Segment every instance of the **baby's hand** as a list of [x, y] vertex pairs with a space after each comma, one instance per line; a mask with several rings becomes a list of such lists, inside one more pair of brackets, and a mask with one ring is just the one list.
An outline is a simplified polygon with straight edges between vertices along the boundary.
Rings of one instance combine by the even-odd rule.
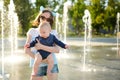
[[27, 43], [24, 45], [24, 48], [28, 48], [30, 45], [31, 44]]
[[65, 47], [66, 49], [70, 47], [66, 44]]

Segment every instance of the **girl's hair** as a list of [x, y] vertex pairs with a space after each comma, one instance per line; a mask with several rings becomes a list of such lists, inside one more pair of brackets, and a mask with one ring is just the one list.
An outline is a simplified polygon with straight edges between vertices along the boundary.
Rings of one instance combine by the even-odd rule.
[[51, 27], [52, 27], [54, 20], [54, 19], [53, 15], [51, 11], [47, 9], [44, 10], [40, 13], [38, 15], [35, 20], [34, 20], [32, 25], [34, 26], [38, 26], [40, 23], [40, 18], [42, 14], [46, 12], [50, 13], [50, 23]]

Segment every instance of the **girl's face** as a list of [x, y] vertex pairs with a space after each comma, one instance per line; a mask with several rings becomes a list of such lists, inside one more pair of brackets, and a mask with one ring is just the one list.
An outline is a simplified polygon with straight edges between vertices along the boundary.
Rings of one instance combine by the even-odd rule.
[[40, 19], [41, 22], [44, 21], [50, 22], [51, 18], [50, 20], [50, 13], [49, 12], [45, 12], [41, 14]]

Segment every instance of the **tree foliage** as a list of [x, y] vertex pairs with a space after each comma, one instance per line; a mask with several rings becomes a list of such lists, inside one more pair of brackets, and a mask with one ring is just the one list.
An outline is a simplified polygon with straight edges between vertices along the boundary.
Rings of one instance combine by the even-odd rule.
[[116, 15], [119, 10], [118, 8], [120, 8], [120, 7], [119, 5], [118, 7], [118, 2], [120, 6], [120, 3], [118, 0], [109, 0], [108, 3], [108, 5], [105, 10], [105, 24], [108, 28], [108, 32], [113, 33], [114, 30], [116, 25]]
[[72, 22], [72, 24], [75, 30], [76, 34], [80, 34], [80, 32], [83, 28], [83, 25], [82, 18], [84, 14], [84, 11], [86, 8], [84, 1], [85, 0], [79, 0], [75, 3], [74, 4], [70, 10], [70, 14]]
[[31, 4], [30, 5], [29, 0], [14, 0], [14, 2], [16, 6], [15, 6], [17, 14], [18, 14], [20, 23], [21, 24], [22, 32], [23, 35], [26, 34], [26, 33], [30, 26], [30, 21], [33, 14], [33, 9], [32, 11]]
[[36, 11], [39, 11], [40, 7], [40, 6], [47, 7], [48, 1], [49, 0], [36, 0], [35, 4], [36, 8]]
[[[30, 26], [30, 22], [33, 17], [34, 13], [33, 15], [34, 12], [32, 8], [31, 9], [32, 4], [28, 1], [30, 0], [13, 0], [13, 1], [15, 5], [15, 12], [17, 13], [19, 20], [21, 31], [21, 35], [25, 35], [28, 30]], [[8, 9], [8, 5], [10, 4], [10, 0], [4, 0], [4, 3], [7, 9]]]
[[[84, 14], [84, 10], [87, 9], [90, 11], [92, 20], [92, 29], [96, 31], [98, 33], [102, 31], [100, 30], [104, 30], [108, 33], [113, 33], [114, 29], [115, 29], [116, 21], [117, 12], [120, 12], [120, 0], [108, 0], [108, 2], [106, 2], [106, 0], [76, 0], [72, 0], [73, 4], [74, 3], [72, 7], [70, 8], [68, 14], [69, 12], [69, 17], [71, 21], [71, 23], [69, 20], [69, 24], [72, 24], [75, 31], [78, 36], [84, 28], [84, 24], [83, 23], [82, 18]], [[20, 26], [22, 30], [21, 29], [21, 34], [24, 35], [25, 35], [28, 30], [31, 26], [31, 21], [34, 20], [39, 11], [40, 6], [48, 7], [52, 9], [54, 11], [58, 5], [58, 7], [59, 7], [57, 11], [58, 13], [63, 14], [63, 10], [64, 2], [68, 1], [66, 0], [36, 0], [34, 8], [33, 5], [28, 1], [30, 0], [13, 0], [15, 4], [16, 11], [18, 15], [21, 26]], [[4, 0], [4, 3], [7, 8], [10, 2], [10, 0]]]
[[98, 33], [99, 31], [103, 26], [104, 22], [103, 17], [104, 19], [104, 12], [105, 4], [105, 0], [91, 0], [90, 5], [88, 5], [88, 8], [91, 14], [92, 20], [92, 25], [93, 29], [95, 29]]

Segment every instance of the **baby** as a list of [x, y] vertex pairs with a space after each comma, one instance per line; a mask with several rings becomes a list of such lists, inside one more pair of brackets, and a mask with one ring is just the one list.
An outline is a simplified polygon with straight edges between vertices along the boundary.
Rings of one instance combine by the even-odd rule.
[[[69, 48], [68, 47], [68, 46], [69, 45], [65, 44], [59, 40], [53, 35], [49, 32], [51, 32], [51, 27], [49, 23], [47, 22], [42, 22], [39, 26], [39, 31], [40, 35], [35, 38], [35, 40], [30, 43], [25, 44], [25, 47], [30, 48], [30, 47], [34, 47], [37, 42], [37, 40], [42, 44], [48, 46], [54, 46], [54, 44], [55, 44], [65, 49]], [[35, 62], [34, 63], [32, 75], [37, 75], [38, 68], [40, 63], [41, 63], [42, 60], [47, 59], [48, 66], [47, 70], [47, 74], [51, 74], [51, 71], [53, 67], [54, 63], [54, 61], [51, 53], [47, 51], [42, 50], [38, 50], [39, 54], [36, 54], [35, 58]]]

